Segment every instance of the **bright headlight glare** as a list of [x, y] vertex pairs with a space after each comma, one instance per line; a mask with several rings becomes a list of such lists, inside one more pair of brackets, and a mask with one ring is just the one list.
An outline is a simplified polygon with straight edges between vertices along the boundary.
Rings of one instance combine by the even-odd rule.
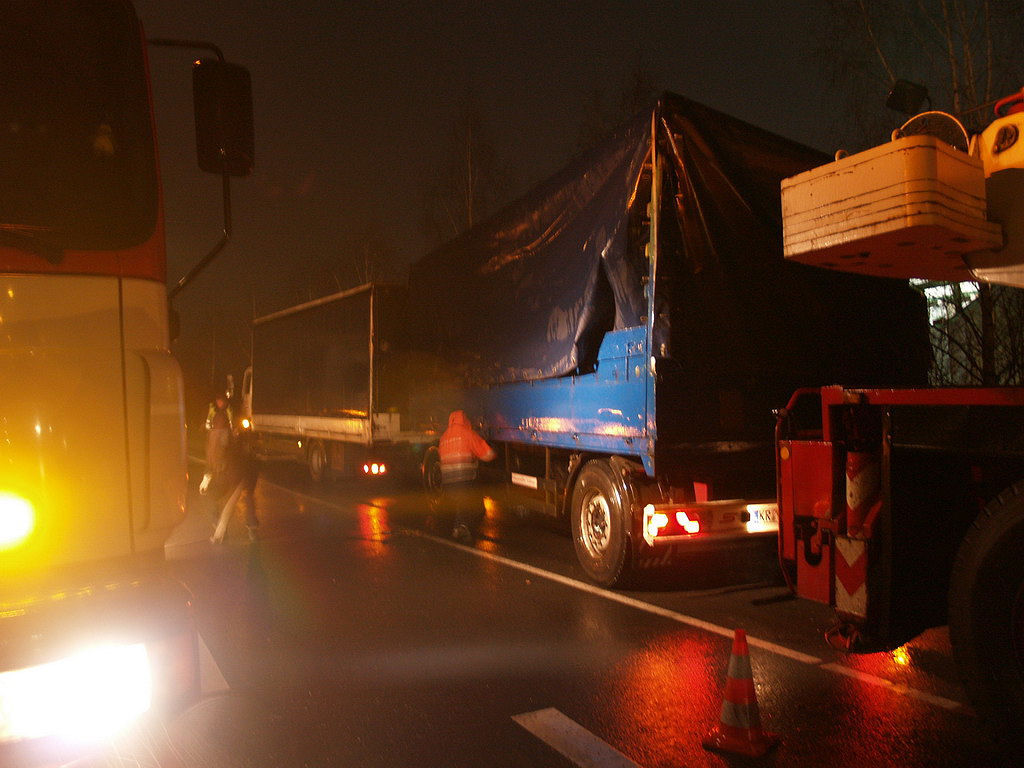
[[129, 725], [150, 708], [152, 692], [148, 656], [144, 644], [124, 646], [105, 646], [89, 649], [57, 661], [0, 674], [0, 742], [52, 736], [78, 741], [99, 741], [110, 737]]
[[0, 492], [0, 550], [10, 549], [19, 545], [25, 541], [32, 532], [35, 524], [35, 512], [32, 504], [27, 499], [9, 492]]

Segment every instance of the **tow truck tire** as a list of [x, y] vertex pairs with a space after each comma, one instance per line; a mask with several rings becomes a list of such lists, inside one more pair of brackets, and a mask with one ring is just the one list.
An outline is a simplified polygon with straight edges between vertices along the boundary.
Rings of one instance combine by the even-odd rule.
[[584, 465], [578, 476], [574, 487], [570, 515], [574, 546], [579, 562], [589, 577], [598, 584], [608, 587], [621, 586], [628, 574], [629, 554], [630, 547], [628, 532], [627, 507], [621, 491], [615, 480], [611, 467], [605, 460], [593, 460]]
[[1024, 482], [1018, 482], [990, 503], [975, 522], [961, 544], [951, 576], [949, 611], [950, 635], [957, 664], [972, 703], [993, 737], [1007, 753], [1020, 757], [1024, 751], [1021, 740], [1024, 735]]
[[323, 482], [327, 478], [329, 469], [326, 446], [323, 441], [315, 440], [309, 444], [307, 457], [309, 470], [311, 479], [317, 483]]

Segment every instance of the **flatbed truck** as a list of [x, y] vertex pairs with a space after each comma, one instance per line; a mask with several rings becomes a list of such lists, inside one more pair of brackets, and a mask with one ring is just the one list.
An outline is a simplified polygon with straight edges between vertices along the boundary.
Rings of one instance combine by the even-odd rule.
[[411, 423], [408, 409], [409, 389], [416, 386], [416, 371], [404, 345], [402, 327], [405, 288], [383, 283], [368, 283], [254, 318], [252, 329], [252, 363], [244, 373], [242, 387], [242, 416], [248, 419], [260, 450], [267, 455], [288, 457], [305, 463], [314, 482], [336, 474], [374, 478], [413, 473], [417, 478], [424, 451], [439, 438], [438, 425]]

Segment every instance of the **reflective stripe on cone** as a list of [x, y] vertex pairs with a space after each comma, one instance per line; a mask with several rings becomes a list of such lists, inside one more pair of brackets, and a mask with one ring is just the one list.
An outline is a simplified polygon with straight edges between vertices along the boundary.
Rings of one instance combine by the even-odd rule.
[[762, 730], [750, 663], [745, 631], [738, 628], [735, 632], [732, 654], [730, 658], [719, 723], [702, 742], [705, 749], [732, 752], [752, 757], [759, 757], [765, 754], [779, 742], [779, 736]]

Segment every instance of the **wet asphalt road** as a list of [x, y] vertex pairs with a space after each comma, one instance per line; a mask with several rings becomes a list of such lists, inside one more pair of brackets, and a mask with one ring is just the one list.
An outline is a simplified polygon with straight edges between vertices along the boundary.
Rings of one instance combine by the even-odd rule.
[[[589, 586], [574, 560], [571, 539], [555, 525], [513, 514], [492, 503], [475, 545], [465, 548], [447, 539], [447, 524], [418, 493], [394, 484], [343, 481], [312, 487], [297, 467], [270, 464], [262, 476], [255, 500], [262, 522], [259, 541], [249, 544], [240, 518], [233, 521], [227, 543], [217, 547], [206, 541], [210, 528], [200, 498], [167, 549], [174, 572], [193, 590], [200, 632], [229, 690], [212, 696], [168, 726], [174, 764], [214, 766], [724, 766], [997, 766], [1003, 764], [983, 737], [957, 683], [944, 632], [935, 631], [895, 653], [842, 658], [819, 639], [831, 616], [820, 606], [789, 598], [776, 573], [773, 543], [689, 559], [637, 591], [611, 593]], [[733, 632], [736, 627], [746, 628], [762, 724], [783, 739], [770, 755], [755, 761], [708, 752], [700, 744], [719, 719]], [[555, 736], [522, 726], [538, 721], [554, 729]]]

